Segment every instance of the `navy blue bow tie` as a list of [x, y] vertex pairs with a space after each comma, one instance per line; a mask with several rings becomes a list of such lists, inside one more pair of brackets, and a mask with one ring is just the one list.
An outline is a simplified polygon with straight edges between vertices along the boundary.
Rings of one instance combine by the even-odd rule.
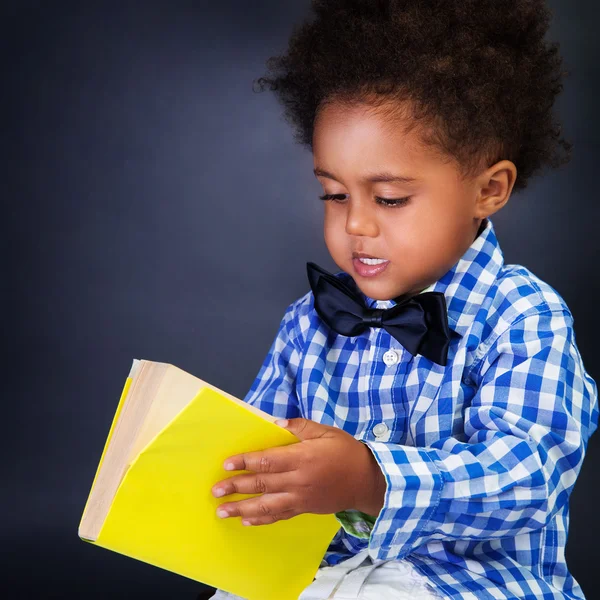
[[446, 366], [450, 335], [445, 297], [442, 292], [426, 292], [404, 299], [398, 298], [398, 304], [386, 309], [367, 308], [362, 298], [339, 278], [312, 262], [307, 262], [308, 279], [313, 292], [315, 309], [324, 322], [337, 332], [346, 336], [356, 336], [370, 327], [382, 327], [413, 355], [419, 354], [442, 366]]

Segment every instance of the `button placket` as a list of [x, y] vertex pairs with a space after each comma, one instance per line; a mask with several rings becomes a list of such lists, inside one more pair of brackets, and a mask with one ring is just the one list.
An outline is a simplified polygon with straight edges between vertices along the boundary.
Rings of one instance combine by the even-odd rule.
[[[401, 362], [402, 351], [390, 347], [390, 335], [381, 328], [372, 327], [370, 332], [375, 338], [372, 340], [370, 360], [382, 360], [386, 366], [386, 370]], [[383, 421], [376, 422], [370, 430], [375, 441], [384, 442], [389, 441], [391, 434], [391, 428]], [[386, 309], [390, 303], [385, 301], [378, 301], [375, 306], [380, 309]], [[391, 390], [386, 387], [382, 392], [384, 396], [391, 393]], [[383, 355], [379, 354], [382, 348], [388, 345], [388, 349]], [[393, 374], [389, 371], [386, 379]], [[378, 418], [387, 418], [380, 414]], [[387, 417], [391, 417], [388, 413]], [[385, 338], [385, 342], [382, 343]]]

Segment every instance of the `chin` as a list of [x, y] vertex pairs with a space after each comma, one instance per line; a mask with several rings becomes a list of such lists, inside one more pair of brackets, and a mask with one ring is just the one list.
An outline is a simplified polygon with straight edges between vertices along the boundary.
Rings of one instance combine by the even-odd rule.
[[403, 293], [402, 291], [395, 292], [391, 290], [386, 291], [384, 285], [371, 284], [367, 283], [367, 285], [358, 281], [356, 277], [353, 277], [354, 281], [362, 292], [369, 297], [375, 300], [380, 300], [385, 301], [393, 299]]

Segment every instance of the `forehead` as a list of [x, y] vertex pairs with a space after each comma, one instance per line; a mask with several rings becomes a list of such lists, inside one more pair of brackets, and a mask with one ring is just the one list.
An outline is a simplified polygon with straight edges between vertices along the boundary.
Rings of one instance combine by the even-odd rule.
[[417, 168], [421, 165], [439, 161], [437, 155], [423, 143], [420, 131], [410, 119], [408, 112], [389, 104], [372, 105], [363, 103], [330, 102], [321, 108], [315, 117], [313, 136], [313, 153], [315, 165], [326, 170], [325, 163], [356, 168], [357, 164], [382, 167], [386, 164], [402, 164], [408, 167]]

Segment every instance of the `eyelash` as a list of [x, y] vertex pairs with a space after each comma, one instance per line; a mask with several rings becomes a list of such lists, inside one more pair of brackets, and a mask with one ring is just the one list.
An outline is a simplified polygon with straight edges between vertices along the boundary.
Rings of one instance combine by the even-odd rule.
[[[411, 198], [409, 195], [409, 197], [390, 199], [386, 198], [376, 197], [376, 201], [380, 204], [390, 207], [395, 207], [402, 206], [408, 203]], [[326, 194], [322, 196], [319, 196], [319, 199], [325, 201], [338, 201], [346, 198], [348, 194]], [[388, 202], [392, 202], [391, 204]]]

